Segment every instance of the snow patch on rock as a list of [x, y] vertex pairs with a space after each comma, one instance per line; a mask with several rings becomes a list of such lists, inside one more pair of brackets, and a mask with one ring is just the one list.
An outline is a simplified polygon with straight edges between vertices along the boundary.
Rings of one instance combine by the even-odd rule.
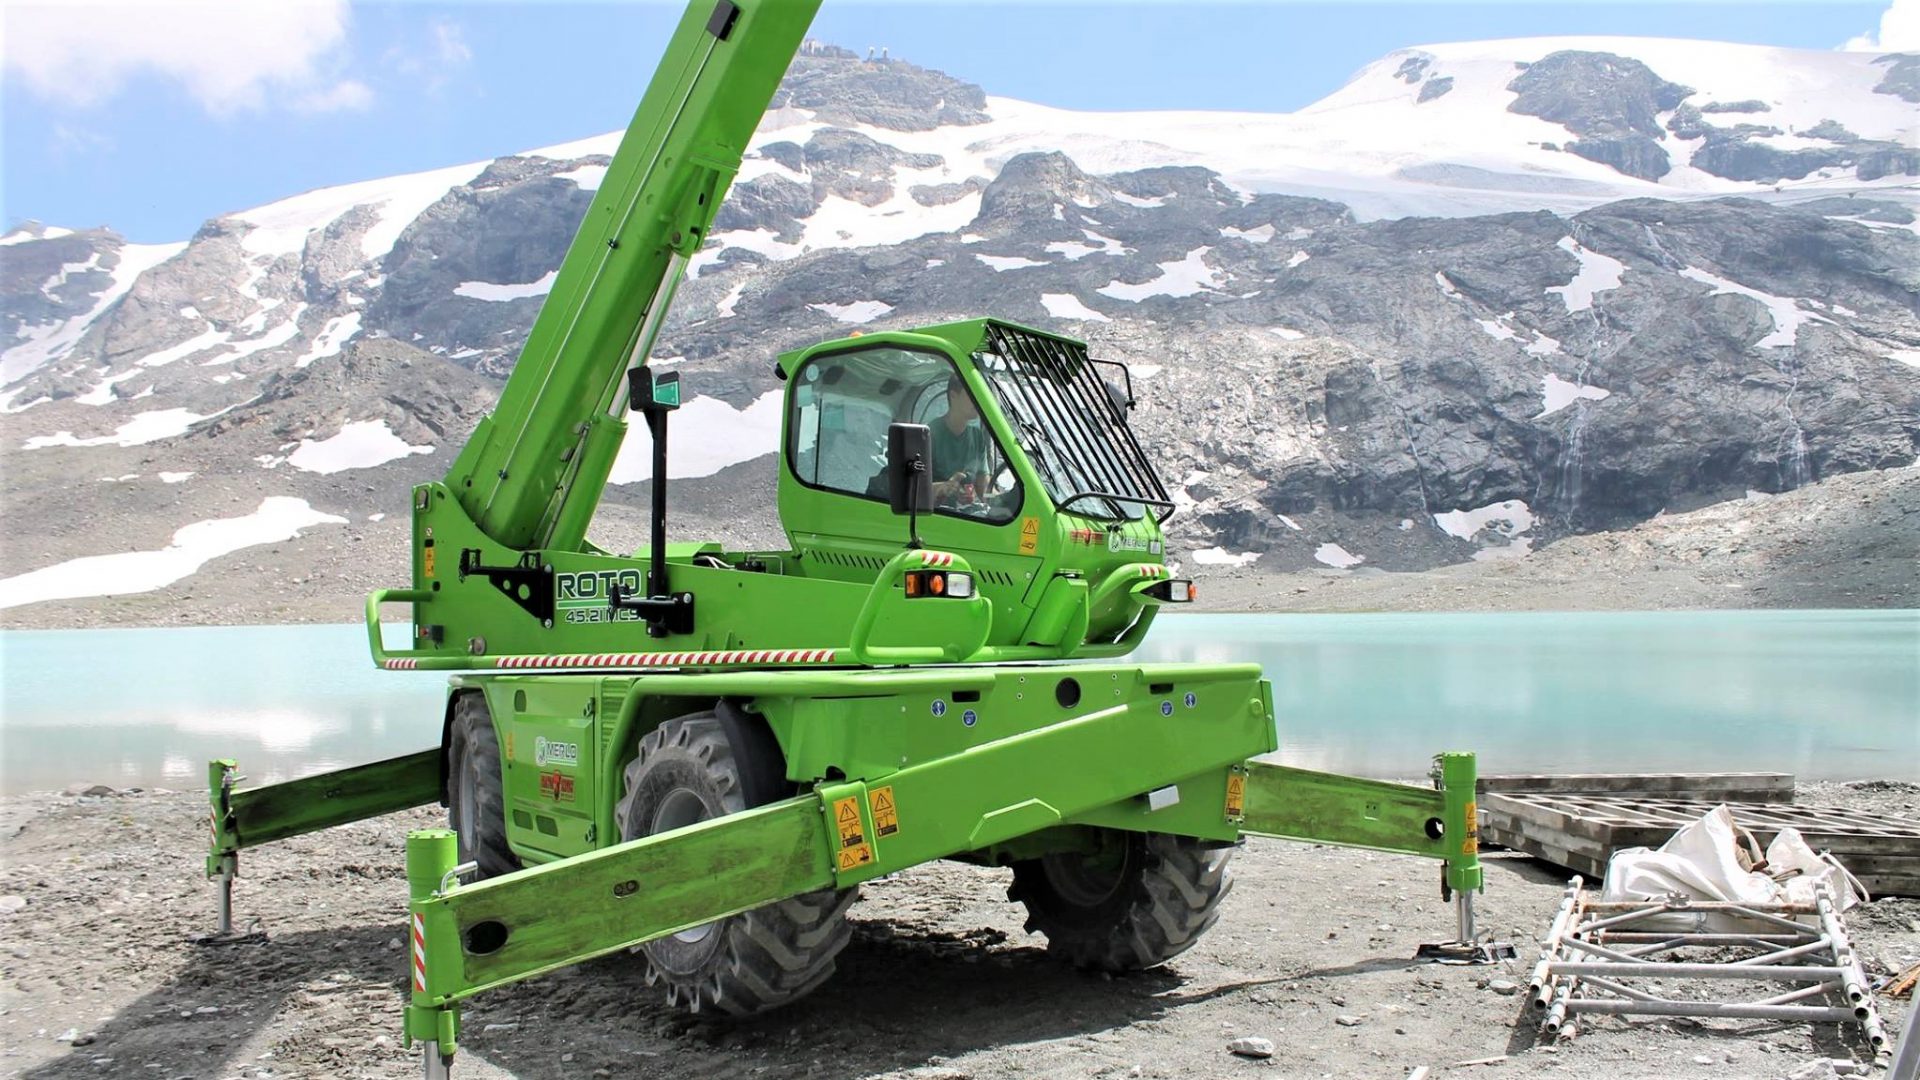
[[0, 580], [0, 609], [44, 601], [149, 592], [188, 577], [210, 560], [245, 548], [295, 538], [302, 529], [321, 524], [345, 524], [347, 519], [316, 511], [303, 499], [279, 496], [265, 498], [253, 513], [242, 517], [195, 522], [175, 532], [169, 545], [164, 549], [82, 557]]
[[1580, 264], [1574, 277], [1565, 285], [1546, 288], [1546, 294], [1559, 294], [1569, 313], [1592, 309], [1596, 293], [1620, 288], [1626, 264], [1619, 260], [1588, 250], [1568, 235], [1557, 242], [1556, 246], [1574, 255]]
[[1333, 568], [1347, 569], [1365, 562], [1365, 557], [1347, 552], [1339, 543], [1327, 542], [1319, 545], [1314, 554], [1316, 561]]
[[1160, 274], [1143, 283], [1113, 282], [1096, 290], [1100, 294], [1124, 301], [1135, 302], [1155, 296], [1184, 297], [1215, 288], [1222, 284], [1219, 272], [1205, 264], [1204, 257], [1212, 248], [1203, 246], [1187, 253], [1182, 259], [1159, 263]]
[[139, 412], [111, 434], [83, 439], [76, 436], [64, 429], [51, 435], [30, 437], [22, 445], [23, 451], [59, 446], [81, 447], [107, 445], [130, 447], [184, 434], [193, 424], [220, 414], [200, 415], [183, 408]]
[[454, 290], [456, 296], [492, 302], [504, 302], [520, 299], [545, 296], [550, 292], [557, 277], [557, 270], [550, 270], [540, 278], [530, 283], [505, 284], [471, 281], [461, 282]]
[[1766, 308], [1773, 324], [1773, 330], [1754, 344], [1756, 348], [1771, 348], [1795, 346], [1800, 327], [1810, 322], [1832, 323], [1830, 319], [1801, 309], [1798, 301], [1769, 294], [1729, 280], [1689, 265], [1680, 271], [1681, 276], [1713, 287], [1711, 295], [1734, 294], [1756, 301]]
[[1043, 308], [1051, 315], [1057, 318], [1099, 322], [1107, 322], [1111, 321], [1108, 317], [1088, 307], [1073, 294], [1051, 293], [1044, 293], [1039, 297]]
[[1260, 553], [1256, 552], [1237, 553], [1228, 551], [1222, 547], [1216, 546], [1211, 548], [1195, 550], [1191, 554], [1194, 562], [1203, 565], [1223, 565], [1243, 567], [1251, 564], [1260, 557]]
[[1611, 396], [1611, 390], [1567, 381], [1550, 372], [1542, 378], [1543, 409], [1531, 419], [1539, 419], [1561, 410], [1579, 400], [1603, 400]]
[[433, 446], [411, 446], [394, 433], [383, 419], [346, 423], [338, 434], [318, 442], [305, 439], [286, 458], [287, 463], [303, 471], [324, 474], [331, 474], [354, 469], [375, 467], [414, 454], [432, 454]]
[[874, 300], [864, 300], [843, 304], [820, 303], [807, 305], [812, 309], [821, 312], [842, 323], [857, 325], [869, 323], [893, 311], [892, 305]]

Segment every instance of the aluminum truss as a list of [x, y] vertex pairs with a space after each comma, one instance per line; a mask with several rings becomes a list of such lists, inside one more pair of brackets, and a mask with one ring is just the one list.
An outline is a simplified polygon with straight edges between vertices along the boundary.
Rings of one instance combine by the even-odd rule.
[[[1859, 1023], [1875, 1053], [1888, 1052], [1887, 1042], [1867, 980], [1828, 889], [1822, 884], [1812, 905], [1770, 905], [1699, 901], [1677, 895], [1647, 902], [1600, 902], [1587, 892], [1577, 875], [1569, 884], [1530, 980], [1531, 1004], [1543, 1013], [1542, 1032], [1557, 1037], [1571, 1032], [1573, 1018], [1580, 1014], [1625, 1014]], [[1792, 990], [1736, 1000], [1699, 1000], [1648, 981], [1725, 984], [1729, 982], [1792, 984]], [[1707, 956], [1687, 950], [1712, 950]]]

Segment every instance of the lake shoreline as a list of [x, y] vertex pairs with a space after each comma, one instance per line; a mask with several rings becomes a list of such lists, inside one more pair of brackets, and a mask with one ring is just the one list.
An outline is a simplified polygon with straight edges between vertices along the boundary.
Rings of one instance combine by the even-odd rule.
[[[480, 1080], [711, 1075], [793, 1080], [829, 1075], [951, 1080], [1039, 1075], [1194, 1076], [1250, 1067], [1225, 1049], [1239, 1035], [1273, 1039], [1282, 1074], [1404, 1076], [1423, 1064], [1446, 1076], [1460, 1063], [1503, 1056], [1510, 1069], [1582, 1080], [1654, 1075], [1680, 1080], [1788, 1076], [1822, 1059], [1872, 1062], [1855, 1029], [1792, 1023], [1595, 1018], [1572, 1042], [1546, 1043], [1534, 1034], [1537, 1018], [1488, 979], [1524, 983], [1567, 874], [1527, 858], [1489, 852], [1481, 926], [1519, 949], [1518, 958], [1489, 969], [1412, 964], [1414, 947], [1451, 934], [1453, 915], [1433, 891], [1433, 864], [1420, 859], [1254, 839], [1234, 855], [1235, 890], [1198, 946], [1155, 971], [1106, 979], [1075, 972], [1045, 955], [1043, 938], [1022, 931], [1020, 907], [1004, 901], [1007, 871], [939, 862], [865, 885], [838, 974], [809, 999], [750, 1025], [730, 1025], [670, 1012], [630, 956], [615, 955], [476, 997], [466, 1005], [458, 1074]], [[403, 841], [408, 830], [444, 825], [444, 811], [429, 807], [243, 852], [235, 921], [263, 937], [215, 951], [188, 942], [214, 925], [213, 891], [202, 875], [206, 804], [200, 792], [0, 796], [0, 921], [11, 939], [0, 996], [0, 1048], [14, 1074], [49, 1080], [82, 1075], [415, 1077], [419, 1066], [398, 1044], [405, 989]], [[1874, 979], [1920, 959], [1920, 899], [1878, 899], [1846, 915], [1855, 945]], [[1920, 788], [1910, 784], [1801, 784], [1799, 801], [1920, 816]], [[1908, 1005], [1881, 998], [1882, 1022], [1897, 1039]]]

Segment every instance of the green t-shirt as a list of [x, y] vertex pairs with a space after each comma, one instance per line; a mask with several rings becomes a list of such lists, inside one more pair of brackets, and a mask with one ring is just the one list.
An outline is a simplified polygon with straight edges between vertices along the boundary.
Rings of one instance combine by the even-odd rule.
[[937, 482], [949, 480], [957, 471], [977, 474], [984, 471], [987, 465], [986, 438], [983, 428], [977, 420], [970, 420], [958, 434], [951, 431], [944, 414], [930, 423], [933, 479]]

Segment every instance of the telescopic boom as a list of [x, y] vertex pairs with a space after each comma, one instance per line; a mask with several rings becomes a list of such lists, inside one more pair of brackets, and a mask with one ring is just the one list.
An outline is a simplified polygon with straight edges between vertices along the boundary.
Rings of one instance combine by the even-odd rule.
[[[475, 523], [494, 541], [514, 549], [579, 550], [624, 435], [629, 368], [643, 368], [688, 257], [700, 249], [751, 138], [810, 24], [820, 0], [719, 0], [691, 4], [676, 31], [574, 240], [492, 415], [479, 424], [445, 481]], [[601, 42], [603, 63], [625, 60], [618, 42]]]

